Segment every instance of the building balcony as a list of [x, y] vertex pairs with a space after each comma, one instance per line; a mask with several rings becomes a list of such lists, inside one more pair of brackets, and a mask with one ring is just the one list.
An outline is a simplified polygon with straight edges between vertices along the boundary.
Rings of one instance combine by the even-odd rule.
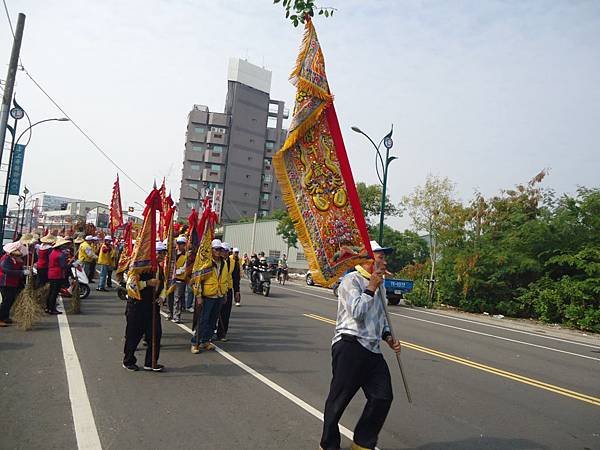
[[214, 171], [208, 168], [207, 168], [203, 170], [201, 180], [207, 182], [214, 182], [221, 183], [223, 182], [223, 178], [222, 171]]
[[229, 127], [229, 117], [227, 114], [219, 113], [209, 113], [208, 119], [208, 123], [209, 125], [225, 127]]
[[217, 152], [210, 149], [207, 149], [204, 154], [204, 161], [207, 163], [225, 164], [225, 156], [223, 152]]
[[212, 131], [208, 131], [206, 135], [206, 143], [211, 144], [223, 145], [227, 145], [227, 133], [216, 132]]

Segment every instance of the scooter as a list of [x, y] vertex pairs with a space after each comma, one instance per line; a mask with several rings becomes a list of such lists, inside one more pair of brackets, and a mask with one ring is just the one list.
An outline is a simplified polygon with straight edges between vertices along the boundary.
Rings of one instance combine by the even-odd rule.
[[266, 297], [268, 297], [270, 290], [271, 279], [271, 275], [268, 269], [263, 267], [261, 267], [256, 270], [255, 280], [252, 281], [252, 289], [254, 293], [263, 295]]
[[69, 287], [62, 288], [60, 291], [60, 295], [65, 298], [71, 298], [73, 289], [75, 284], [75, 276], [79, 284], [79, 298], [84, 299], [88, 297], [90, 293], [89, 280], [83, 268], [83, 265], [78, 259], [71, 264], [70, 269], [71, 275], [70, 277], [71, 281]]
[[280, 284], [285, 285], [285, 283], [289, 278], [288, 272], [288, 268], [278, 268], [277, 271], [277, 280]]

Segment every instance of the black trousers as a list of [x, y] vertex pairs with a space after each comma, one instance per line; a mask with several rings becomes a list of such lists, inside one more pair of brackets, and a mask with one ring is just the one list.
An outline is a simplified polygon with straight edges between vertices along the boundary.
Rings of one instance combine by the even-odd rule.
[[228, 330], [230, 316], [232, 308], [233, 298], [233, 289], [229, 289], [227, 293], [226, 300], [224, 304], [222, 304], [219, 315], [219, 318], [217, 326], [217, 338], [221, 339], [226, 337]]
[[13, 304], [21, 289], [20, 287], [0, 287], [0, 292], [2, 296], [2, 302], [0, 306], [0, 320], [4, 321], [9, 318], [11, 309]]
[[56, 280], [52, 279], [54, 280], [49, 280], [50, 288], [47, 299], [46, 303], [46, 307], [47, 311], [56, 311], [56, 304], [58, 295], [62, 286], [64, 285], [65, 281], [64, 279], [60, 279]]
[[38, 288], [44, 286], [48, 281], [48, 268], [41, 268], [37, 270], [37, 274], [36, 287]]
[[148, 344], [146, 351], [144, 366], [148, 367], [152, 367], [152, 308], [154, 307], [156, 311], [155, 315], [156, 319], [157, 362], [160, 351], [160, 342], [162, 334], [159, 306], [151, 301], [147, 300], [128, 300], [126, 312], [126, 326], [123, 365], [129, 365], [137, 363], [135, 352], [140, 342], [141, 338], [146, 335]]
[[343, 413], [360, 387], [368, 400], [354, 431], [354, 442], [362, 447], [374, 449], [376, 445], [379, 433], [384, 423], [390, 408], [393, 398], [390, 373], [387, 365], [382, 355], [369, 351], [352, 337], [348, 336], [334, 344], [332, 348], [332, 368], [333, 376], [328, 397], [325, 404], [323, 432], [320, 444], [324, 450], [340, 449], [340, 436], [338, 424]]

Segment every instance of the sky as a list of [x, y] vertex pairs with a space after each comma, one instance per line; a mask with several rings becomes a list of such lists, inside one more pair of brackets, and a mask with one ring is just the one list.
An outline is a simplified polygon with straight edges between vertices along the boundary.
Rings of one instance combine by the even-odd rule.
[[[546, 167], [550, 172], [543, 185], [560, 193], [574, 193], [578, 186], [599, 187], [600, 175], [600, 1], [502, 1], [328, 0], [322, 4], [337, 8], [332, 18], [317, 17], [315, 25], [324, 54], [327, 72], [355, 181], [377, 184], [373, 146], [362, 136], [349, 130], [356, 125], [378, 142], [394, 125], [392, 154], [400, 159], [390, 164], [388, 194], [395, 204], [425, 181], [428, 174], [447, 177], [455, 183], [457, 199], [467, 202], [476, 189], [488, 197], [527, 181]], [[272, 71], [271, 97], [293, 107], [294, 89], [288, 80], [302, 37], [302, 27], [295, 28], [284, 16], [283, 8], [269, 0], [5, 0], [14, 26], [20, 11], [27, 15], [21, 54], [22, 62], [32, 76], [87, 134], [119, 165], [123, 205], [139, 208], [154, 182], [165, 178], [174, 198], [178, 200], [188, 111], [196, 104], [208, 105], [213, 112], [224, 110], [228, 57], [240, 57]], [[26, 154], [22, 182], [29, 190], [108, 203], [117, 171], [69, 122], [52, 122], [35, 127]], [[33, 121], [63, 116], [22, 71], [17, 74], [16, 96]], [[13, 41], [6, 15], [0, 10], [0, 79], [5, 79]], [[411, 226], [407, 217], [387, 220], [391, 226], [401, 229]], [[136, 187], [124, 173], [145, 189]]]

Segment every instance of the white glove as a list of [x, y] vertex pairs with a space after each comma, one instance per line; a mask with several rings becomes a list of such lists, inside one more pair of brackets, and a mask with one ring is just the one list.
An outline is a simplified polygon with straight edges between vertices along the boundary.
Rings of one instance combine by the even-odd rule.
[[31, 273], [29, 269], [24, 269], [23, 271], [23, 275], [27, 276], [31, 274], [29, 273]]
[[185, 271], [185, 269], [183, 268], [179, 268], [181, 269], [176, 269], [175, 273], [176, 275], [180, 275], [184, 273]]

